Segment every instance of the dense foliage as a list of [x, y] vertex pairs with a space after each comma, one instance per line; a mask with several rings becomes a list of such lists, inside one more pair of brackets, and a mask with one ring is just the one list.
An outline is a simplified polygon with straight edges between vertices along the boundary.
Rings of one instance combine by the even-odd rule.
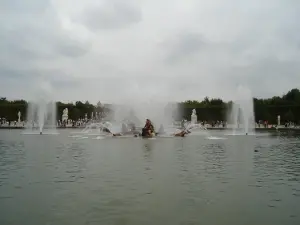
[[[64, 109], [68, 107], [68, 114], [70, 119], [76, 120], [85, 118], [85, 114], [87, 114], [90, 119], [91, 112], [93, 112], [95, 116], [96, 113], [101, 116], [99, 117], [104, 117], [109, 111], [108, 107], [103, 106], [99, 101], [96, 105], [91, 104], [87, 101], [84, 103], [80, 101], [76, 101], [75, 103], [67, 103], [57, 102], [57, 119], [61, 118]], [[20, 111], [22, 115], [22, 120], [26, 120], [26, 116], [28, 103], [24, 100], [20, 100], [10, 101], [5, 98], [0, 98], [0, 118], [5, 118], [9, 121], [13, 121], [17, 120], [17, 113]]]
[[[262, 99], [254, 98], [254, 111], [256, 120], [267, 120], [271, 123], [275, 123], [278, 115], [280, 115], [282, 121], [290, 121], [298, 123], [300, 122], [300, 93], [299, 89], [293, 89], [281, 97], [277, 96], [266, 99]], [[181, 119], [183, 117], [189, 119], [191, 114], [191, 110], [195, 108], [198, 116], [198, 120], [214, 121], [219, 120], [226, 120], [228, 110], [231, 108], [232, 102], [225, 102], [221, 99], [209, 99], [207, 96], [203, 101], [189, 100], [178, 104], [179, 105], [181, 113], [177, 115], [177, 119]], [[80, 101], [73, 103], [67, 103], [57, 102], [57, 115], [60, 119], [64, 108], [68, 108], [69, 112], [69, 118], [76, 120], [82, 118], [84, 118], [86, 113], [90, 116], [92, 112], [96, 113], [96, 112], [103, 116], [109, 111], [108, 107], [103, 106], [100, 102], [96, 105], [92, 105], [87, 101], [84, 103]], [[22, 114], [22, 119], [26, 118], [26, 110], [28, 103], [24, 100], [20, 100], [10, 101], [5, 98], [0, 98], [0, 118], [5, 118], [12, 121], [17, 119], [17, 114], [19, 110]]]
[[[266, 99], [262, 99], [254, 98], [254, 110], [256, 121], [262, 120], [266, 120], [272, 123], [276, 123], [277, 117], [279, 114], [281, 117], [281, 121], [286, 122], [293, 122], [300, 123], [300, 93], [299, 89], [292, 89], [286, 94], [281, 97], [277, 96], [270, 98]], [[209, 99], [207, 96], [202, 102], [189, 100], [184, 102], [180, 104], [183, 111], [183, 115], [187, 118], [190, 118], [191, 111], [194, 107], [197, 110], [198, 120], [204, 120], [208, 121], [219, 120], [226, 120], [227, 116], [227, 112], [231, 109], [232, 102], [224, 102], [220, 99]]]

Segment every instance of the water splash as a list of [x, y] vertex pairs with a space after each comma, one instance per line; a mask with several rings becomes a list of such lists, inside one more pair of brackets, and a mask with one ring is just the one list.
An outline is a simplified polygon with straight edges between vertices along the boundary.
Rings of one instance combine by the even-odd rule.
[[164, 127], [168, 127], [172, 126], [175, 119], [174, 117], [178, 111], [178, 105], [173, 103], [153, 101], [141, 101], [125, 105], [120, 105], [112, 107], [112, 116], [111, 114], [112, 120], [116, 123], [134, 123], [138, 127], [144, 126], [146, 119], [150, 119], [157, 130], [162, 124]]
[[255, 134], [255, 119], [254, 114], [253, 99], [252, 94], [249, 88], [240, 85], [237, 89], [237, 94], [238, 98], [233, 102], [231, 110], [229, 113], [229, 116], [228, 121], [232, 123], [233, 125], [233, 131], [232, 135], [251, 135]]
[[56, 116], [57, 110], [56, 103], [51, 97], [52, 89], [49, 83], [41, 82], [35, 94], [35, 97], [28, 103], [27, 114], [27, 122], [26, 127], [25, 134], [34, 134], [38, 132], [40, 134], [57, 134], [56, 128], [57, 126]]

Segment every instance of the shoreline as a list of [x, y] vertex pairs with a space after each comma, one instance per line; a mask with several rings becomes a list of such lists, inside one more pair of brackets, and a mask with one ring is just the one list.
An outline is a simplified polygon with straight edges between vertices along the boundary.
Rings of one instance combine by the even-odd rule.
[[[300, 131], [300, 127], [296, 127], [291, 128], [287, 127], [281, 127], [277, 129], [275, 128], [254, 128], [256, 132], [257, 131]], [[22, 130], [27, 128], [24, 127], [17, 127], [11, 126], [13, 127], [4, 126], [0, 126], [0, 129], [3, 130], [9, 130], [22, 129]], [[213, 127], [208, 127], [207, 130], [233, 130], [233, 128], [214, 127]], [[55, 129], [83, 129], [86, 127], [58, 127]]]

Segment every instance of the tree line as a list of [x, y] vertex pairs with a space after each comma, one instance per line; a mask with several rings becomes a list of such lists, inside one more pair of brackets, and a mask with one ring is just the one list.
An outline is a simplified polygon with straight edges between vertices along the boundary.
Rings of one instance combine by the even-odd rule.
[[[262, 120], [266, 120], [270, 123], [276, 123], [279, 114], [282, 122], [291, 122], [300, 123], [300, 93], [299, 89], [293, 89], [281, 96], [275, 96], [271, 98], [261, 99], [263, 98], [254, 98], [253, 101], [256, 121]], [[233, 103], [232, 101], [226, 102], [218, 98], [211, 98], [206, 97], [202, 101], [194, 100], [188, 100], [184, 102], [178, 103], [179, 110], [176, 110], [173, 115], [175, 119], [180, 120], [183, 118], [190, 119], [192, 109], [196, 109], [198, 118], [198, 120], [211, 121], [225, 121], [231, 108]], [[74, 120], [83, 119], [87, 113], [89, 119], [92, 113], [105, 117], [111, 110], [109, 106], [103, 105], [99, 102], [95, 105], [91, 104], [88, 101], [84, 102], [78, 101], [74, 103], [67, 103], [57, 102], [57, 119], [61, 118], [63, 109], [68, 107], [69, 114], [69, 118]], [[10, 101], [3, 97], [0, 100], [0, 118], [5, 118], [10, 121], [17, 120], [17, 114], [20, 110], [23, 121], [26, 117], [28, 102], [24, 100], [16, 100]]]
[[[95, 105], [91, 104], [87, 101], [85, 102], [77, 101], [74, 103], [68, 103], [56, 102], [57, 108], [57, 120], [61, 119], [64, 109], [68, 107], [68, 115], [70, 119], [75, 120], [84, 119], [87, 113], [89, 119], [92, 113], [96, 116], [96, 112], [100, 119], [104, 117], [110, 112], [110, 108], [103, 105], [99, 102]], [[0, 118], [4, 118], [9, 121], [14, 121], [18, 119], [17, 115], [20, 110], [22, 116], [21, 120], [26, 120], [27, 114], [27, 109], [29, 102], [22, 100], [15, 100], [11, 101], [6, 99], [2, 97], [0, 100]]]
[[[299, 89], [292, 89], [285, 94], [281, 96], [275, 96], [271, 98], [253, 98], [254, 112], [255, 117], [256, 121], [262, 120], [263, 121], [267, 120], [270, 123], [277, 123], [277, 116], [280, 115], [282, 122], [291, 122], [300, 123], [300, 93]], [[225, 102], [221, 99], [209, 99], [207, 96], [203, 101], [189, 100], [179, 104], [182, 110], [185, 117], [189, 118], [191, 113], [191, 109], [195, 108], [197, 112], [198, 120], [213, 121], [217, 120], [221, 121], [227, 120], [228, 115], [228, 111], [232, 108], [233, 101]]]

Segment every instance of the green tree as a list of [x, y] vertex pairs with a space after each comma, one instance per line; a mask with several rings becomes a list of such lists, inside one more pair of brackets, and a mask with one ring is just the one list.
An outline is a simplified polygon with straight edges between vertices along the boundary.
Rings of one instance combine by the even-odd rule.
[[295, 117], [292, 111], [290, 110], [284, 115], [284, 119], [288, 122], [294, 122], [295, 121]]
[[[300, 93], [299, 89], [292, 89], [284, 95], [264, 99], [260, 98], [253, 98], [254, 105], [254, 109], [256, 121], [261, 120], [267, 120], [271, 123], [276, 123], [276, 119], [278, 115], [282, 115], [282, 120], [293, 121], [300, 121]], [[178, 104], [179, 107], [174, 107], [174, 114], [178, 120], [184, 117], [190, 119], [191, 111], [195, 107], [199, 120], [225, 120], [229, 111], [232, 107], [232, 101], [226, 102], [219, 98], [212, 98], [206, 97], [202, 100], [188, 100]], [[95, 105], [90, 104], [88, 101], [83, 102], [77, 101], [74, 103], [69, 103], [57, 102], [57, 115], [60, 119], [64, 108], [69, 108], [69, 119], [75, 119], [84, 118], [85, 112], [90, 116], [92, 112], [98, 112], [103, 116], [107, 115], [111, 111], [111, 107], [108, 105], [103, 105], [100, 101]], [[18, 111], [22, 112], [22, 118], [26, 118], [26, 114], [28, 103], [23, 99], [10, 101], [5, 97], [0, 97], [0, 117], [9, 120], [16, 120]]]

